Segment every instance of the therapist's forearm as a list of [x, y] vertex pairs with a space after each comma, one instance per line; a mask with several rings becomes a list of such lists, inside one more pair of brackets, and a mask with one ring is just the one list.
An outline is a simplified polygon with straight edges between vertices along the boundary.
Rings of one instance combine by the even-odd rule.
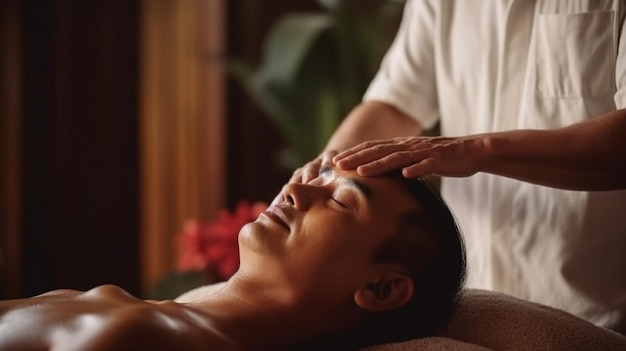
[[626, 110], [618, 110], [597, 117], [585, 122], [554, 130], [524, 130], [484, 134], [486, 153], [480, 171], [506, 176], [530, 182], [554, 187], [578, 190], [604, 190], [626, 188]]
[[330, 139], [326, 146], [324, 151], [342, 151], [361, 143], [365, 141], [392, 138], [401, 136], [420, 135], [422, 130], [418, 122], [392, 106], [381, 102], [371, 101], [367, 101], [357, 106], [351, 111], [338, 128]]

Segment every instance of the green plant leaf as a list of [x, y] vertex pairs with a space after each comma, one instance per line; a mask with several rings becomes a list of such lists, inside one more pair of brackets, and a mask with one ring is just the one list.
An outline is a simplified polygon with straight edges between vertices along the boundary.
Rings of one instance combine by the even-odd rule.
[[293, 80], [316, 39], [325, 31], [332, 26], [332, 18], [323, 14], [291, 14], [283, 17], [273, 26], [269, 34], [265, 47], [263, 59], [259, 73], [266, 79], [281, 82], [289, 82]]
[[230, 75], [247, 89], [250, 89], [249, 85], [252, 78], [255, 73], [252, 67], [248, 63], [241, 60], [235, 59], [226, 59], [228, 60], [223, 60], [225, 69]]
[[324, 8], [327, 10], [332, 11], [338, 10], [341, 6], [341, 4], [342, 0], [318, 0], [317, 2]]

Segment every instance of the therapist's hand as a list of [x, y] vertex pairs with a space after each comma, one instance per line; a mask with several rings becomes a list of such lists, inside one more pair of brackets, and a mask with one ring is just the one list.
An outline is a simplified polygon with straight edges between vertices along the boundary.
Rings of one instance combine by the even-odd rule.
[[335, 155], [337, 155], [337, 151], [332, 150], [322, 152], [319, 156], [305, 164], [305, 165], [295, 170], [291, 177], [289, 181], [291, 183], [307, 183], [312, 180], [318, 177], [320, 169], [327, 166], [333, 166], [332, 160]]
[[414, 178], [431, 174], [452, 177], [463, 177], [472, 175], [479, 171], [485, 158], [487, 147], [486, 141], [479, 136], [454, 138], [440, 137], [401, 137], [391, 139], [365, 142], [338, 154], [332, 160], [336, 167], [343, 169], [356, 169], [361, 176], [373, 176], [382, 174], [392, 170], [402, 168], [403, 177]]

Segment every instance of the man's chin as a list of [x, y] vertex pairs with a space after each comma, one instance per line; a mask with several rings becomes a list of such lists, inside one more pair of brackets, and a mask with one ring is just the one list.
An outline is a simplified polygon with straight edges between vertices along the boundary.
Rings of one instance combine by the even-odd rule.
[[257, 219], [258, 220], [247, 224], [242, 227], [239, 233], [238, 240], [240, 250], [248, 250], [264, 252], [278, 251], [282, 246], [284, 248], [285, 234], [261, 221]]

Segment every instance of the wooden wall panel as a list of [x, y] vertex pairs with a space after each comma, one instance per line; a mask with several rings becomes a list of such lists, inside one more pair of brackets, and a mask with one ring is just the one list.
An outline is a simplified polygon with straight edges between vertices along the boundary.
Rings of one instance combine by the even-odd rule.
[[142, 274], [144, 287], [149, 287], [173, 268], [176, 252], [174, 237], [181, 229], [185, 220], [190, 219], [208, 220], [214, 217], [218, 209], [223, 206], [224, 192], [224, 117], [223, 74], [219, 63], [208, 60], [209, 54], [220, 54], [223, 46], [223, 3], [219, 0], [190, 0], [186, 1], [164, 0], [144, 0], [142, 4], [141, 49], [141, 66], [142, 206], [143, 211], [142, 228]]

